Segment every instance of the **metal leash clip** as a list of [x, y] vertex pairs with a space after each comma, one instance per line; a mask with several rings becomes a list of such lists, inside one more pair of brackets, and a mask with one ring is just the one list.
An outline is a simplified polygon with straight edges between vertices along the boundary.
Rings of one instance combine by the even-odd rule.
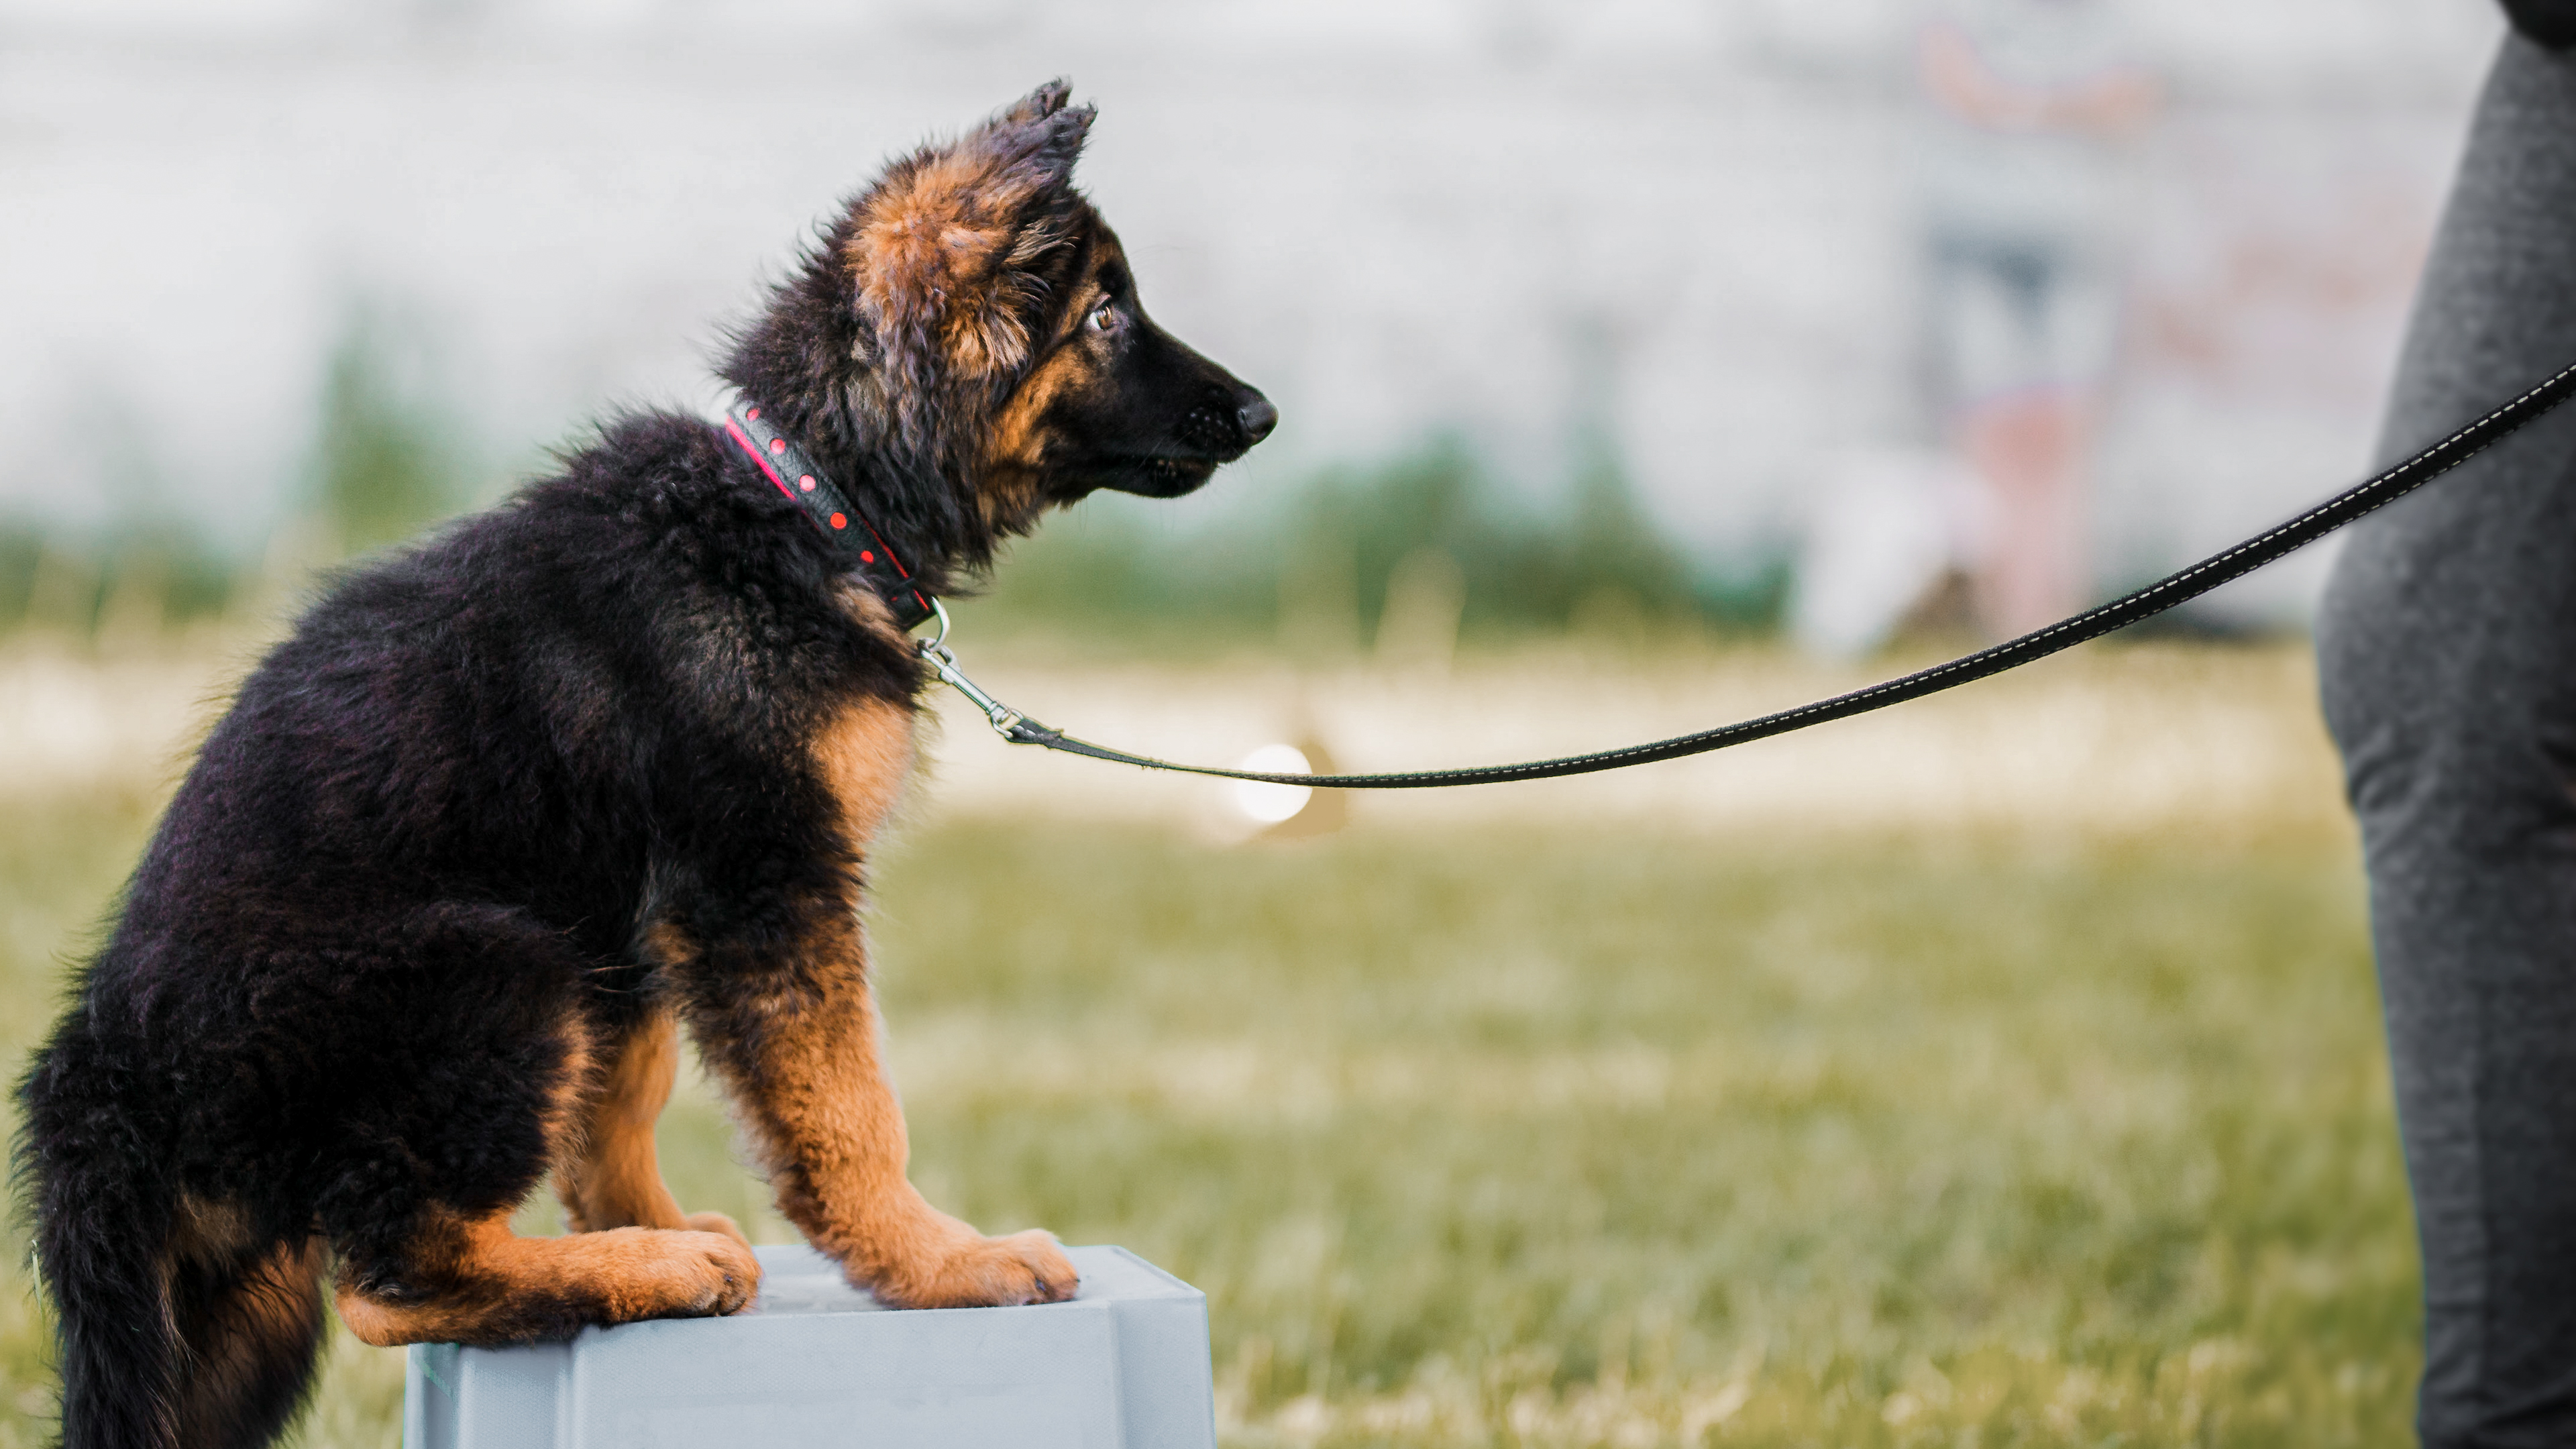
[[939, 625], [937, 636], [917, 644], [918, 655], [933, 667], [940, 679], [966, 697], [985, 714], [994, 732], [1015, 743], [1013, 731], [1026, 717], [991, 697], [964, 675], [953, 653], [944, 643], [950, 628], [950, 620], [941, 602], [933, 597], [929, 602]]

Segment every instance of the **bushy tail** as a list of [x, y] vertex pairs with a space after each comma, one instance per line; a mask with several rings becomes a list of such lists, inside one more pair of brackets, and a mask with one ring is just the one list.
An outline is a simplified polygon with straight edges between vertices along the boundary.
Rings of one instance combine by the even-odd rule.
[[35, 1221], [37, 1256], [60, 1347], [62, 1449], [257, 1449], [284, 1428], [308, 1394], [322, 1332], [319, 1243], [259, 1241], [244, 1214], [225, 1205], [185, 1201], [138, 1119], [137, 1103], [117, 1100], [116, 1074], [90, 1061], [76, 1011], [40, 1055], [20, 1088], [26, 1116], [16, 1158], [20, 1183]]

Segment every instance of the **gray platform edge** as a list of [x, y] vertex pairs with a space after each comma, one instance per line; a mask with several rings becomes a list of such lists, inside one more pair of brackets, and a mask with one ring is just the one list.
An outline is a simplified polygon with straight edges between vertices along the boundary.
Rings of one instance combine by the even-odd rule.
[[[1207, 1311], [1204, 1293], [1121, 1246], [1067, 1247], [1084, 1282], [1075, 1300], [1064, 1304], [892, 1313], [852, 1295], [851, 1311], [788, 1311], [783, 1316], [981, 1328], [1039, 1328], [1027, 1315], [1050, 1315], [1055, 1333], [1082, 1332], [1063, 1316], [1088, 1317], [1108, 1352], [1094, 1379], [1112, 1390], [1116, 1449], [1216, 1449]], [[605, 1348], [614, 1339], [667, 1338], [672, 1352], [712, 1346], [741, 1326], [777, 1321], [754, 1312], [728, 1319], [667, 1320], [583, 1331], [572, 1340], [508, 1349], [473, 1349], [450, 1344], [413, 1345], [407, 1352], [403, 1439], [404, 1449], [576, 1449], [599, 1440], [575, 1410], [577, 1361], [584, 1349]], [[835, 1444], [974, 1446], [980, 1439], [945, 1425], [925, 1437], [870, 1432], [869, 1425], [854, 1424], [830, 1437]], [[756, 1248], [771, 1278], [830, 1269], [829, 1261], [807, 1246]], [[754, 1419], [735, 1420], [721, 1439], [694, 1440], [731, 1448], [778, 1442]], [[1095, 1292], [1098, 1276], [1146, 1280], [1146, 1292]], [[466, 1385], [475, 1402], [471, 1426], [461, 1424], [457, 1389]], [[1071, 1443], [1098, 1444], [1096, 1436], [1077, 1433]], [[1025, 1434], [998, 1441], [1025, 1446]], [[447, 1410], [435, 1413], [433, 1392]], [[989, 1341], [990, 1331], [966, 1335]]]

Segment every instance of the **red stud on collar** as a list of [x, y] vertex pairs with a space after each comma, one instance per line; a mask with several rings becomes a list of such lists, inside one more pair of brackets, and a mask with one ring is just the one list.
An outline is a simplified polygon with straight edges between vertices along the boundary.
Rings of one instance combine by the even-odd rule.
[[870, 580], [894, 609], [897, 622], [907, 628], [934, 615], [934, 605], [863, 515], [847, 511], [849, 506], [819, 472], [807, 471], [815, 466], [789, 440], [764, 423], [756, 431], [769, 435], [756, 439], [745, 429], [761, 417], [763, 409], [747, 407], [732, 413], [724, 426], [732, 438], [753, 460], [760, 473], [786, 497], [798, 503], [827, 536], [862, 542], [849, 528], [854, 520], [874, 548], [853, 548], [861, 565], [892, 570], [893, 578]]

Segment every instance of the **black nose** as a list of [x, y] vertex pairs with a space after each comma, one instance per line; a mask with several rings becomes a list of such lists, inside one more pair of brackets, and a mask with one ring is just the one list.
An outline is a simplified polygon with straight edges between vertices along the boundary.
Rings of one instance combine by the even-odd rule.
[[1260, 442], [1274, 429], [1278, 418], [1277, 408], [1262, 395], [1257, 394], [1237, 409], [1237, 420], [1248, 446]]

